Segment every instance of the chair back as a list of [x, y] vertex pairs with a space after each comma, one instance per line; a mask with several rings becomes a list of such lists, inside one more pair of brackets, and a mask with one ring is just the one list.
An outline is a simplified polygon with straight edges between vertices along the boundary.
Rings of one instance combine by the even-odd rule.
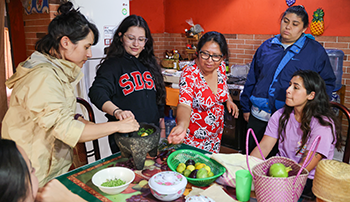
[[[98, 139], [92, 141], [93, 148], [91, 150], [87, 150], [85, 144], [86, 143], [79, 143], [74, 147], [73, 152], [74, 152], [73, 157], [73, 163], [70, 169], [71, 170], [79, 167], [83, 165], [88, 164], [88, 158], [91, 157], [95, 157], [95, 160], [99, 160], [101, 158], [100, 155], [99, 144]], [[78, 103], [84, 106], [88, 113], [89, 121], [90, 121], [95, 123], [95, 118], [93, 110], [91, 106], [85, 99], [78, 97], [77, 98], [77, 103]]]
[[345, 146], [344, 150], [343, 161], [344, 163], [348, 163], [349, 165], [350, 155], [350, 110], [348, 108], [341, 104], [336, 102], [331, 101], [330, 103], [332, 107], [336, 108], [343, 112], [343, 113], [346, 117], [348, 121], [348, 127], [347, 134], [345, 142]]

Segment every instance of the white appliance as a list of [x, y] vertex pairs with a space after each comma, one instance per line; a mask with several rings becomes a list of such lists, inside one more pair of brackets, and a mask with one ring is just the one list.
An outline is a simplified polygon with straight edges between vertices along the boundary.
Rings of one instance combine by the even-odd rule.
[[[93, 108], [95, 115], [96, 123], [107, 122], [107, 118], [104, 115], [105, 113], [96, 108], [91, 102], [88, 96], [88, 91], [92, 84], [96, 75], [97, 67], [104, 55], [104, 49], [109, 46], [114, 34], [114, 32], [122, 20], [129, 15], [129, 0], [101, 0], [97, 1], [93, 0], [71, 0], [75, 8], [79, 7], [81, 13], [85, 15], [88, 20], [96, 25], [100, 34], [98, 43], [94, 46], [91, 47], [92, 53], [92, 57], [84, 65], [82, 70], [84, 74], [84, 77], [77, 87], [76, 90], [78, 96], [83, 98], [89, 102]], [[111, 155], [111, 153], [108, 141], [108, 137], [99, 138], [99, 143], [101, 158]], [[87, 142], [86, 145], [88, 151], [92, 148], [92, 142]], [[92, 156], [88, 159], [89, 163], [95, 160]], [[77, 106], [77, 112], [82, 110]], [[86, 114], [85, 117], [89, 117]]]

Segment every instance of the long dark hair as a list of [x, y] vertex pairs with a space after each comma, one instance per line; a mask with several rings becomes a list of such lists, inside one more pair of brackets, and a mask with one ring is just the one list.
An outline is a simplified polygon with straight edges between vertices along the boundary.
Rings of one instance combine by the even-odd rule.
[[150, 30], [146, 21], [140, 16], [134, 15], [130, 15], [123, 20], [115, 32], [114, 37], [113, 35], [113, 40], [107, 51], [107, 55], [101, 61], [99, 66], [106, 60], [112, 57], [123, 57], [125, 53], [125, 50], [121, 39], [125, 33], [130, 27], [134, 26], [139, 27], [144, 29], [147, 40], [148, 39], [145, 45], [138, 58], [141, 63], [148, 68], [152, 76], [156, 86], [157, 96], [157, 104], [165, 104], [165, 87], [160, 65], [158, 64], [154, 54], [153, 43], [153, 39]]
[[302, 19], [303, 23], [303, 28], [307, 28], [309, 24], [309, 19], [308, 14], [305, 9], [304, 6], [300, 5], [296, 5], [296, 6], [289, 7], [281, 16], [281, 22], [282, 20], [286, 14], [290, 13], [294, 13], [295, 14]]
[[0, 139], [0, 197], [0, 201], [12, 202], [16, 202], [20, 201], [25, 200], [29, 193], [33, 193], [33, 190], [29, 190], [28, 184], [32, 185], [31, 184], [31, 179], [29, 171], [26, 162], [17, 148], [15, 142], [11, 140], [4, 139]]
[[229, 52], [228, 50], [228, 46], [225, 38], [223, 34], [220, 33], [215, 31], [211, 31], [204, 34], [200, 39], [197, 46], [197, 50], [199, 50], [196, 52], [197, 58], [199, 52], [206, 42], [213, 41], [214, 41], [219, 44], [221, 53], [222, 53], [224, 58], [228, 56]]
[[[310, 94], [312, 91], [315, 92], [315, 96], [313, 100], [308, 100], [303, 109], [301, 117], [301, 125], [300, 127], [303, 132], [302, 143], [300, 147], [298, 153], [303, 147], [309, 138], [310, 132], [310, 123], [312, 118], [315, 117], [322, 126], [328, 126], [332, 129], [333, 139], [333, 145], [335, 142], [335, 146], [340, 152], [341, 148], [342, 137], [341, 134], [340, 123], [330, 105], [329, 98], [326, 91], [326, 86], [324, 81], [319, 74], [313, 71], [309, 70], [300, 70], [295, 72], [292, 77], [298, 76], [302, 78], [307, 94]], [[279, 120], [278, 134], [279, 134], [278, 138], [282, 141], [284, 140], [284, 136], [286, 133], [286, 126], [290, 117], [290, 115], [294, 108], [286, 105], [285, 104], [283, 113]], [[334, 134], [334, 129], [332, 123], [334, 123], [336, 134]]]
[[86, 19], [84, 15], [80, 13], [79, 9], [74, 9], [72, 2], [67, 2], [59, 6], [56, 17], [51, 21], [48, 27], [48, 34], [36, 42], [35, 49], [40, 52], [52, 55], [56, 57], [58, 56], [54, 54], [59, 54], [60, 41], [62, 37], [66, 36], [75, 44], [79, 41], [85, 39], [91, 30], [94, 36], [94, 45], [98, 42], [99, 34], [97, 27]]

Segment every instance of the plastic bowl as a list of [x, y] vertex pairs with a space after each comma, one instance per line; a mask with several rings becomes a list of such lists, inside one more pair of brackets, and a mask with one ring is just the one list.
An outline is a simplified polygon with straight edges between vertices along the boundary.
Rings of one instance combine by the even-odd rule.
[[172, 171], [176, 172], [176, 169], [179, 163], [184, 163], [189, 159], [191, 159], [195, 161], [195, 162], [199, 162], [204, 163], [210, 167], [212, 172], [214, 173], [214, 176], [205, 178], [194, 178], [186, 177], [189, 183], [190, 183], [196, 186], [201, 187], [207, 186], [214, 182], [216, 179], [226, 172], [226, 168], [216, 161], [203, 154], [200, 152], [194, 150], [188, 149], [182, 149], [173, 152], [169, 155], [167, 159], [167, 163], [169, 167]]
[[177, 199], [182, 196], [186, 188], [187, 182], [186, 178], [181, 174], [176, 172], [170, 171], [163, 171], [152, 176], [149, 181], [148, 184], [150, 188], [152, 195], [159, 200], [164, 201], [173, 201]]
[[[92, 179], [92, 183], [100, 189], [103, 193], [114, 195], [124, 191], [135, 178], [135, 173], [130, 169], [123, 167], [110, 167], [99, 171], [93, 175]], [[101, 186], [102, 183], [115, 178], [120, 179], [126, 182], [125, 184], [119, 186], [113, 187], [109, 187]]]

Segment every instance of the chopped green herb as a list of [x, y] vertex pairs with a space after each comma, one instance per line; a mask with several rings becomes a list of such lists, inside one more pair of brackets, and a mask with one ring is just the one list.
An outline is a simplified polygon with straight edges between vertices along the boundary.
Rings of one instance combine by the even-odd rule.
[[126, 183], [125, 181], [115, 178], [114, 180], [110, 179], [111, 180], [107, 179], [107, 181], [102, 183], [101, 186], [108, 187], [113, 187], [122, 185]]
[[150, 129], [141, 128], [138, 132], [137, 134], [140, 136], [144, 133], [147, 133], [149, 135], [153, 134], [154, 130], [155, 129], [149, 128]]

